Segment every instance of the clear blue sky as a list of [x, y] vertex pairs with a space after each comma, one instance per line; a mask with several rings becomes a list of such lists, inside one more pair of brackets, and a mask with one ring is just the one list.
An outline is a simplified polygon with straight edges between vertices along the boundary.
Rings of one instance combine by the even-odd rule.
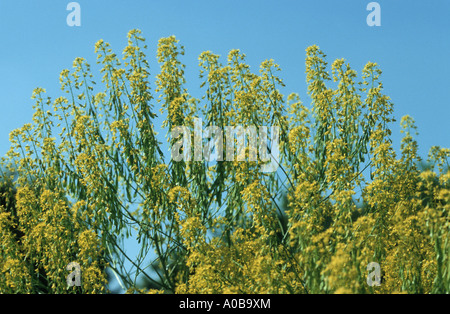
[[[61, 95], [59, 87], [59, 74], [63, 68], [71, 68], [74, 57], [84, 57], [90, 64], [95, 65], [94, 43], [101, 38], [108, 42], [118, 55], [126, 45], [126, 33], [133, 28], [141, 28], [149, 46], [148, 54], [153, 76], [159, 71], [156, 59], [156, 47], [158, 38], [175, 35], [187, 49], [182, 61], [187, 65], [186, 74], [189, 90], [193, 96], [199, 97], [198, 56], [202, 51], [210, 50], [225, 57], [230, 50], [238, 48], [247, 55], [247, 61], [255, 72], [263, 60], [273, 58], [283, 69], [282, 76], [287, 86], [282, 92], [286, 95], [298, 91], [304, 103], [308, 104], [304, 71], [305, 49], [315, 43], [327, 54], [329, 63], [338, 58], [345, 58], [359, 74], [368, 61], [377, 62], [383, 71], [382, 79], [386, 94], [391, 97], [395, 105], [395, 116], [398, 121], [393, 128], [394, 147], [398, 150], [400, 139], [398, 124], [402, 116], [408, 114], [415, 118], [420, 134], [418, 138], [421, 156], [426, 156], [431, 145], [450, 146], [450, 0], [421, 1], [415, 0], [380, 0], [381, 12], [381, 27], [369, 27], [366, 22], [368, 0], [239, 0], [179, 0], [175, 1], [149, 0], [110, 1], [100, 0], [80, 0], [81, 12], [81, 27], [69, 27], [66, 23], [68, 1], [58, 0], [0, 0], [0, 156], [5, 154], [9, 147], [9, 131], [31, 122], [33, 102], [30, 97], [35, 87], [44, 87], [53, 99]], [[99, 82], [102, 77], [97, 71], [96, 77]]]
[[[261, 61], [272, 57], [283, 68], [282, 76], [287, 86], [282, 93], [298, 92], [307, 105], [304, 68], [305, 50], [309, 45], [316, 44], [327, 54], [329, 63], [338, 58], [345, 58], [359, 73], [367, 61], [378, 62], [383, 72], [385, 91], [394, 101], [396, 119], [406, 114], [413, 116], [419, 128], [420, 154], [426, 155], [431, 145], [450, 146], [450, 4], [449, 0], [417, 1], [393, 0], [378, 1], [381, 7], [381, 27], [369, 27], [366, 22], [368, 0], [289, 0], [268, 1], [264, 0], [201, 0], [157, 1], [131, 0], [127, 1], [83, 0], [78, 1], [81, 7], [81, 27], [69, 27], [66, 23], [68, 1], [40, 0], [0, 0], [0, 155], [4, 155], [9, 148], [8, 135], [11, 130], [31, 121], [33, 102], [30, 98], [33, 88], [44, 87], [52, 98], [59, 96], [59, 74], [62, 69], [71, 67], [74, 57], [85, 57], [90, 64], [95, 64], [94, 43], [101, 38], [110, 43], [118, 55], [126, 45], [126, 33], [133, 28], [141, 29], [149, 45], [148, 55], [154, 75], [159, 71], [156, 61], [156, 45], [159, 38], [175, 34], [187, 50], [182, 60], [187, 66], [188, 89], [195, 96], [200, 96], [197, 59], [201, 51], [210, 50], [225, 57], [229, 50], [238, 48], [247, 55], [247, 60], [255, 72]], [[398, 123], [393, 128], [394, 145], [398, 149], [400, 138]], [[97, 73], [98, 82], [101, 76]]]

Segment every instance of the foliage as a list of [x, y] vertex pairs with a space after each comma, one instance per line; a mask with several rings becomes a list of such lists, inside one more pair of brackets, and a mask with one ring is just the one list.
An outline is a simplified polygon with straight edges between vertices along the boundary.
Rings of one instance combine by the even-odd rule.
[[[281, 68], [270, 59], [262, 63], [258, 74], [252, 73], [239, 49], [230, 51], [226, 64], [221, 64], [219, 56], [208, 51], [199, 56], [200, 76], [205, 94], [200, 100], [190, 96], [185, 86], [184, 67], [180, 60], [185, 50], [173, 36], [159, 40], [157, 56], [160, 67], [154, 94], [151, 89], [149, 64], [144, 53], [146, 46], [139, 30], [131, 30], [121, 60], [102, 39], [95, 46], [105, 91], [95, 93], [90, 66], [83, 58], [75, 58], [73, 71], [63, 70], [60, 77], [62, 91], [67, 94], [52, 101], [40, 87], [32, 94], [36, 102], [33, 123], [10, 133], [12, 147], [4, 161], [5, 167], [18, 170], [16, 208], [13, 212], [5, 203], [0, 206], [1, 241], [0, 262], [0, 292], [39, 292], [36, 273], [43, 268], [49, 283], [47, 292], [75, 291], [66, 288], [67, 264], [75, 260], [82, 266], [83, 292], [104, 292], [107, 265], [127, 292], [142, 292], [138, 279], [145, 279], [151, 292], [206, 293], [450, 293], [449, 231], [450, 175], [448, 164], [450, 150], [434, 147], [430, 152], [430, 170], [420, 171], [412, 117], [406, 116], [401, 121], [404, 134], [399, 158], [394, 151], [390, 140], [393, 106], [383, 89], [377, 64], [370, 62], [363, 68], [361, 80], [344, 59], [334, 60], [330, 71], [323, 52], [316, 45], [306, 49], [306, 75], [311, 107], [303, 105], [297, 93], [284, 97], [279, 90], [285, 86], [278, 74]], [[207, 126], [280, 126], [280, 157], [278, 171], [271, 173], [261, 172], [264, 161], [169, 161], [156, 134], [154, 105], [160, 106], [170, 147], [178, 140], [169, 134], [175, 126], [186, 126], [194, 132], [194, 117], [204, 117]], [[366, 284], [369, 262], [380, 263], [382, 271], [382, 285], [371, 287]], [[128, 256], [121, 241], [135, 235], [141, 248], [137, 257]], [[21, 238], [15, 237], [12, 226], [24, 234]], [[133, 273], [125, 268], [125, 260], [133, 265]], [[147, 259], [154, 253], [156, 257], [149, 268]], [[287, 198], [286, 206], [280, 201], [285, 194]]]

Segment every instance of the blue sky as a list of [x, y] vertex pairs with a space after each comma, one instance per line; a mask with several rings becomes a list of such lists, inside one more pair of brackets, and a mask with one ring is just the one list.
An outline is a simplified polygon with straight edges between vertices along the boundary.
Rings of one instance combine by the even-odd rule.
[[[187, 65], [186, 72], [189, 90], [193, 96], [200, 96], [197, 59], [201, 51], [210, 50], [225, 57], [230, 50], [238, 48], [247, 55], [247, 61], [255, 72], [262, 60], [273, 58], [283, 69], [282, 76], [287, 86], [282, 92], [286, 95], [297, 91], [305, 104], [309, 104], [306, 89], [304, 69], [305, 49], [315, 43], [327, 54], [329, 63], [338, 58], [345, 58], [359, 74], [367, 61], [377, 62], [383, 71], [382, 79], [386, 92], [395, 103], [395, 116], [398, 121], [392, 128], [394, 144], [398, 150], [400, 138], [398, 125], [401, 116], [408, 114], [415, 118], [420, 133], [418, 138], [421, 155], [426, 155], [431, 145], [450, 146], [450, 111], [448, 91], [450, 87], [450, 1], [444, 0], [423, 1], [407, 0], [378, 1], [381, 7], [381, 27], [369, 27], [366, 22], [368, 0], [317, 0], [313, 1], [287, 0], [270, 1], [266, 0], [209, 0], [145, 1], [141, 0], [119, 1], [92, 0], [78, 1], [81, 8], [81, 27], [69, 27], [66, 23], [68, 1], [0, 0], [0, 107], [0, 155], [4, 155], [9, 147], [8, 135], [11, 130], [31, 121], [33, 102], [30, 98], [33, 88], [44, 87], [52, 98], [60, 97], [59, 74], [62, 69], [71, 67], [74, 57], [85, 57], [90, 64], [95, 65], [94, 43], [101, 38], [110, 43], [118, 55], [126, 45], [126, 33], [135, 27], [142, 30], [149, 46], [148, 55], [153, 75], [157, 74], [156, 47], [159, 38], [175, 34], [187, 50], [182, 61]], [[97, 71], [96, 76], [99, 82], [101, 77]]]
[[[308, 105], [310, 101], [306, 94], [305, 67], [305, 48], [316, 43], [327, 55], [329, 64], [337, 58], [345, 58], [359, 74], [368, 61], [377, 62], [383, 71], [382, 79], [386, 94], [390, 96], [395, 106], [394, 114], [398, 122], [392, 126], [394, 146], [398, 151], [400, 141], [399, 122], [403, 115], [410, 114], [416, 121], [419, 133], [419, 153], [425, 157], [430, 147], [436, 145], [450, 148], [450, 0], [416, 1], [401, 0], [377, 1], [381, 7], [381, 27], [369, 27], [366, 22], [368, 0], [257, 0], [206, 0], [148, 1], [140, 0], [118, 1], [92, 0], [77, 1], [81, 8], [81, 27], [69, 27], [66, 23], [68, 1], [58, 0], [0, 0], [0, 157], [9, 150], [9, 131], [31, 122], [33, 101], [30, 97], [35, 87], [43, 87], [53, 99], [61, 95], [59, 87], [59, 73], [66, 68], [70, 68], [75, 57], [84, 57], [92, 66], [97, 61], [93, 46], [99, 38], [109, 42], [116, 53], [120, 55], [126, 44], [128, 31], [134, 28], [141, 29], [149, 47], [147, 52], [153, 76], [160, 70], [156, 61], [156, 46], [159, 38], [174, 35], [185, 45], [186, 53], [182, 60], [186, 65], [187, 88], [193, 96], [200, 98], [198, 56], [207, 49], [226, 58], [228, 51], [237, 48], [247, 55], [247, 61], [255, 73], [263, 60], [272, 58], [282, 67], [281, 76], [287, 86], [282, 92], [286, 96], [292, 92], [298, 92], [303, 102]], [[95, 76], [99, 82], [102, 76], [96, 71]]]

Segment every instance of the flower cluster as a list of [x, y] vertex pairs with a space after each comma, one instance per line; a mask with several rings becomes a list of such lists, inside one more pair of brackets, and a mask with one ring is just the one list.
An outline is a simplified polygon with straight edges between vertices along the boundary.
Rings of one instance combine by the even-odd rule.
[[[70, 208], [66, 199], [60, 194], [44, 189], [39, 194], [29, 186], [17, 189], [14, 212], [4, 206], [0, 207], [1, 226], [0, 275], [0, 292], [5, 293], [95, 293], [105, 291], [106, 282], [105, 269], [106, 265], [103, 258], [99, 240], [96, 234], [78, 222], [77, 216], [81, 207], [77, 204]], [[82, 272], [81, 287], [72, 287], [67, 285], [66, 279], [69, 274], [67, 267], [73, 260], [79, 264]]]
[[[392, 145], [390, 125], [394, 122], [392, 101], [384, 93], [379, 66], [371, 61], [363, 68], [361, 79], [344, 59], [334, 60], [330, 70], [324, 54], [316, 45], [306, 49], [306, 75], [310, 105], [304, 105], [297, 94], [283, 95], [279, 66], [272, 59], [262, 62], [258, 73], [253, 73], [240, 50], [231, 50], [223, 64], [219, 56], [209, 51], [199, 55], [201, 89], [206, 92], [199, 100], [187, 92], [183, 62], [184, 48], [174, 36], [159, 40], [157, 54], [160, 70], [156, 77], [156, 89], [151, 92], [150, 67], [144, 52], [147, 47], [139, 30], [131, 30], [121, 60], [102, 39], [95, 44], [102, 81], [97, 86], [86, 59], [75, 58], [72, 71], [64, 70], [60, 74], [61, 89], [67, 95], [52, 100], [41, 87], [34, 90], [32, 98], [36, 101], [33, 122], [10, 133], [11, 149], [2, 164], [16, 175], [13, 185], [17, 192], [5, 187], [0, 204], [0, 292], [104, 292], [107, 267], [124, 290], [131, 293], [149, 292], [202, 293], [450, 293], [449, 240], [450, 174], [448, 166], [449, 149], [433, 146], [426, 164], [418, 155], [414, 121], [409, 115], [401, 119], [403, 138], [398, 157]], [[170, 136], [172, 128], [183, 125], [193, 132], [196, 118], [206, 120], [206, 126], [278, 127], [280, 131], [278, 171], [270, 173], [262, 172], [265, 160], [229, 161], [168, 160], [157, 133], [155, 105], [159, 106], [169, 146], [178, 140]], [[80, 264], [83, 276], [81, 290], [68, 289], [66, 265], [74, 261]], [[367, 284], [367, 265], [374, 262], [381, 266], [381, 282], [373, 287]], [[121, 240], [134, 235], [141, 247], [136, 257], [128, 256]], [[131, 261], [133, 270], [126, 269], [125, 260]], [[276, 144], [268, 142], [268, 151]], [[13, 180], [5, 175], [5, 183]], [[250, 150], [241, 153], [250, 157]]]

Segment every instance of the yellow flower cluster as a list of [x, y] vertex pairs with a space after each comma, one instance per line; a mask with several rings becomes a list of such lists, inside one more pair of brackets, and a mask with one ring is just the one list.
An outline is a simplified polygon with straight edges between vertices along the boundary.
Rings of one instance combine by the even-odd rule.
[[[36, 191], [29, 187], [21, 187], [16, 194], [16, 212], [10, 213], [4, 206], [0, 207], [1, 235], [0, 265], [2, 265], [0, 272], [0, 292], [5, 293], [70, 293], [75, 292], [92, 293], [105, 291], [106, 279], [104, 271], [106, 267], [97, 235], [79, 223], [77, 218], [79, 206], [69, 208], [66, 200], [60, 194], [43, 189], [39, 196]], [[66, 268], [72, 261], [80, 264], [82, 277], [80, 288], [67, 286], [66, 279], [70, 272]]]
[[[201, 87], [206, 93], [199, 100], [191, 96], [185, 86], [183, 57], [185, 49], [173, 35], [158, 42], [157, 59], [160, 67], [153, 96], [150, 86], [150, 68], [144, 52], [145, 42], [139, 30], [131, 30], [121, 60], [102, 39], [95, 44], [104, 90], [94, 93], [95, 82], [88, 63], [82, 57], [74, 60], [73, 71], [63, 70], [60, 76], [61, 88], [68, 95], [51, 100], [40, 87], [33, 92], [35, 114], [32, 122], [10, 133], [11, 148], [3, 162], [6, 168], [16, 173], [16, 197], [7, 189], [0, 201], [0, 292], [105, 292], [107, 266], [125, 292], [134, 293], [450, 293], [450, 264], [449, 217], [450, 195], [449, 149], [434, 146], [430, 151], [427, 169], [422, 169], [414, 134], [416, 128], [410, 116], [401, 119], [403, 134], [399, 157], [393, 149], [390, 126], [393, 121], [393, 104], [383, 91], [379, 66], [369, 61], [363, 69], [361, 79], [344, 59], [334, 60], [329, 71], [324, 53], [316, 45], [306, 49], [306, 76], [311, 104], [304, 106], [298, 94], [283, 95], [279, 66], [272, 59], [262, 62], [258, 73], [253, 73], [240, 50], [231, 50], [223, 65], [219, 56], [208, 51], [199, 56]], [[207, 126], [280, 127], [278, 171], [270, 173], [262, 172], [263, 160], [205, 162], [168, 160], [160, 146], [155, 124], [154, 101], [159, 107], [168, 135], [175, 126], [185, 126], [193, 132], [195, 118], [203, 118]], [[82, 274], [81, 288], [67, 288], [67, 267], [70, 262], [79, 262]], [[141, 247], [136, 257], [128, 256], [121, 240], [135, 235]], [[369, 286], [367, 265], [376, 262], [380, 267], [381, 281]], [[123, 260], [131, 261], [133, 271], [127, 270]], [[250, 159], [250, 148], [239, 157]], [[167, 137], [169, 147], [178, 139]], [[146, 265], [153, 252], [157, 257]], [[270, 140], [267, 148], [272, 149], [274, 144]]]

